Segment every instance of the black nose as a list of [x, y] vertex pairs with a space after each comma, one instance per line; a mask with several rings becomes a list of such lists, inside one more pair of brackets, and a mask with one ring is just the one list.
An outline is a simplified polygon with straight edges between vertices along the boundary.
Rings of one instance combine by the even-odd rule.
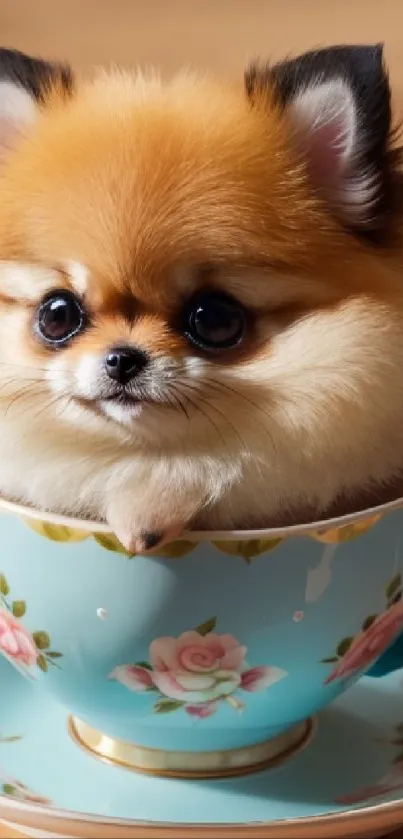
[[115, 347], [108, 352], [105, 359], [105, 368], [107, 373], [110, 378], [122, 384], [126, 384], [143, 370], [148, 362], [148, 357], [144, 352], [137, 348], [128, 346], [122, 347]]

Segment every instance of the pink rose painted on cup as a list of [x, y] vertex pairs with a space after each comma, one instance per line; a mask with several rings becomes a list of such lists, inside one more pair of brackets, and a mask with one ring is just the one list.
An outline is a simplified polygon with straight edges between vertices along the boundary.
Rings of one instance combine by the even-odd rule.
[[43, 630], [31, 632], [24, 626], [21, 619], [27, 614], [27, 604], [25, 600], [14, 600], [11, 595], [10, 586], [4, 574], [0, 573], [0, 654], [9, 660], [17, 669], [30, 678], [35, 678], [39, 671], [47, 672], [50, 666], [58, 667], [57, 660], [62, 657], [61, 653], [51, 649], [51, 640], [49, 634]]
[[219, 635], [211, 633], [203, 637], [195, 631], [184, 632], [179, 638], [161, 637], [150, 644], [150, 662], [153, 668], [152, 673], [153, 683], [163, 695], [173, 699], [184, 700], [192, 704], [215, 700], [220, 697], [232, 694], [241, 684], [241, 670], [244, 663], [246, 648], [238, 643], [232, 635]]
[[0, 652], [8, 659], [17, 664], [22, 664], [27, 666], [36, 665], [39, 653], [31, 634], [25, 628], [11, 613], [0, 607]]
[[287, 675], [285, 671], [279, 668], [262, 665], [250, 668], [245, 661], [247, 650], [233, 635], [214, 633], [216, 619], [212, 619], [196, 629], [185, 632], [176, 638], [167, 636], [153, 640], [149, 649], [149, 661], [116, 667], [109, 677], [118, 681], [130, 690], [137, 693], [148, 691], [158, 692], [159, 698], [154, 706], [154, 712], [164, 713], [182, 708], [193, 718], [205, 719], [215, 713], [222, 701], [226, 701], [237, 710], [244, 709], [244, 703], [234, 696], [237, 691], [256, 692], [267, 688]]
[[380, 656], [403, 628], [403, 601], [399, 601], [375, 618], [368, 627], [354, 637], [344, 653], [324, 683], [328, 684], [340, 678], [346, 679], [357, 673], [368, 668], [374, 660]]

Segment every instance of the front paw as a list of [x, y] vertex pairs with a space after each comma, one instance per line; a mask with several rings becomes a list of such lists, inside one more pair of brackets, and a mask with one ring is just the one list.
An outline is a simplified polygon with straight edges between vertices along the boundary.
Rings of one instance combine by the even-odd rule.
[[180, 537], [185, 528], [185, 523], [181, 524], [165, 524], [153, 522], [142, 522], [140, 518], [133, 520], [126, 516], [122, 515], [122, 511], [110, 510], [107, 519], [110, 527], [126, 550], [131, 554], [142, 554], [155, 553], [163, 546], [170, 542], [174, 541]]
[[178, 526], [172, 526], [159, 530], [144, 530], [134, 537], [134, 543], [135, 553], [143, 554], [156, 552], [165, 545], [180, 538], [184, 530], [184, 526]]

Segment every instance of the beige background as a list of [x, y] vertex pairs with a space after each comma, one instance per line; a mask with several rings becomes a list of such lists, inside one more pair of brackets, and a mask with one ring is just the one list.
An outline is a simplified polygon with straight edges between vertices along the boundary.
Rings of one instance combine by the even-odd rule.
[[69, 59], [78, 67], [88, 69], [93, 63], [120, 62], [126, 65], [158, 65], [166, 72], [171, 72], [185, 64], [209, 68], [221, 74], [239, 74], [248, 58], [257, 54], [266, 57], [277, 57], [313, 46], [338, 42], [385, 41], [389, 60], [394, 79], [403, 88], [403, 0], [276, 0], [67, 0], [0, 0], [0, 29], [2, 45]]
[[[222, 75], [240, 76], [248, 59], [255, 56], [274, 58], [315, 46], [339, 42], [386, 42], [386, 55], [397, 96], [403, 102], [403, 0], [67, 0], [0, 0], [0, 31], [2, 44], [45, 56], [68, 59], [80, 70], [88, 71], [94, 64], [119, 63], [126, 66], [141, 65], [157, 65], [166, 75], [185, 65], [206, 68]], [[2, 833], [0, 826], [0, 836], [11, 836], [9, 831]], [[403, 839], [403, 829], [395, 835]]]

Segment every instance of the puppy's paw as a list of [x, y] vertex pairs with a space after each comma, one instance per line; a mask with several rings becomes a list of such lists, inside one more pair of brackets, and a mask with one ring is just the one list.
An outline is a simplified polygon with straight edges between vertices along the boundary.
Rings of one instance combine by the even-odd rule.
[[111, 528], [127, 551], [134, 554], [157, 553], [165, 545], [180, 538], [205, 504], [206, 498], [206, 487], [202, 480], [195, 482], [192, 474], [192, 481], [184, 481], [188, 474], [178, 470], [177, 480], [173, 482], [172, 469], [165, 481], [158, 470], [157, 476], [158, 480], [153, 481], [151, 476], [146, 479], [131, 483], [123, 487], [114, 487], [106, 499], [105, 510], [107, 520]]
[[152, 553], [170, 542], [174, 541], [180, 537], [184, 529], [184, 526], [171, 526], [163, 530], [145, 530], [140, 532], [135, 542], [135, 553]]
[[133, 554], [144, 554], [158, 552], [159, 548], [179, 538], [185, 529], [186, 523], [177, 524], [157, 522], [154, 516], [152, 522], [138, 515], [131, 517], [126, 514], [122, 508], [118, 510], [112, 506], [109, 510], [107, 516], [108, 524], [126, 550]]

